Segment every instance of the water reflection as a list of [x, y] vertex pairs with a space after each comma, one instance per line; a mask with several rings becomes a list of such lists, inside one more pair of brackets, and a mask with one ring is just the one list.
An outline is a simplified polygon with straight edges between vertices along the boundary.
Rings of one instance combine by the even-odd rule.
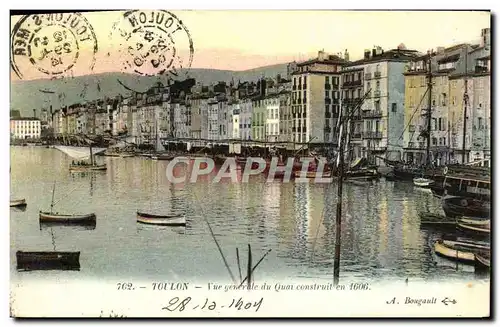
[[[81, 229], [77, 226], [53, 226], [58, 248], [82, 251], [82, 276], [101, 278], [108, 275], [131, 278], [135, 276], [155, 278], [172, 272], [187, 279], [202, 277], [225, 280], [227, 276], [218, 251], [209, 232], [205, 219], [209, 222], [229, 262], [235, 262], [235, 248], [245, 249], [248, 243], [256, 255], [272, 249], [271, 253], [260, 265], [257, 273], [259, 278], [331, 278], [335, 243], [335, 229], [337, 194], [337, 184], [287, 183], [277, 180], [268, 183], [263, 176], [252, 176], [249, 183], [235, 183], [229, 178], [225, 178], [219, 183], [212, 182], [218, 171], [202, 176], [194, 184], [189, 181], [190, 166], [176, 165], [175, 175], [187, 176], [187, 182], [172, 184], [165, 174], [168, 161], [155, 161], [142, 158], [103, 158], [109, 168], [106, 172], [81, 176], [68, 173], [69, 159], [60, 152], [51, 148], [12, 148], [11, 192], [19, 197], [25, 198], [29, 205], [24, 212], [10, 210], [11, 251], [31, 249], [50, 249], [52, 245], [48, 229], [39, 224], [38, 211], [50, 207], [52, 186], [56, 179], [56, 207], [58, 212], [77, 213], [95, 212], [98, 222], [93, 229]], [[429, 279], [470, 278], [468, 267], [455, 269], [433, 255], [433, 241], [439, 237], [456, 237], [455, 231], [443, 232], [420, 228], [419, 210], [442, 214], [439, 200], [427, 193], [415, 191], [411, 183], [399, 183], [382, 181], [368, 183], [345, 183], [342, 211], [341, 279], [392, 279], [403, 280], [407, 277]], [[155, 213], [185, 213], [188, 224], [185, 228], [139, 225], [135, 222], [137, 209]]]

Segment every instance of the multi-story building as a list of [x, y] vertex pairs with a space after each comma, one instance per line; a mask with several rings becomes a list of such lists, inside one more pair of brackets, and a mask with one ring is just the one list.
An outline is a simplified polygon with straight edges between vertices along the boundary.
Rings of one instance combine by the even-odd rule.
[[15, 118], [11, 118], [10, 123], [10, 134], [12, 139], [39, 139], [41, 135], [41, 123], [40, 119], [32, 117], [33, 118], [23, 117], [19, 117]]
[[251, 134], [252, 140], [261, 141], [265, 141], [266, 137], [266, 117], [267, 113], [265, 104], [264, 103], [264, 96], [258, 96], [252, 99], [252, 117], [251, 121], [252, 127]]
[[248, 98], [240, 99], [239, 103], [240, 113], [239, 122], [240, 120], [239, 133], [239, 138], [243, 140], [248, 140], [252, 139], [252, 114], [253, 110], [252, 103], [251, 99], [247, 97]]
[[[489, 102], [483, 99], [489, 99], [489, 74], [487, 61], [489, 57], [489, 29], [484, 29], [481, 45], [462, 44], [447, 48], [440, 47], [435, 51], [414, 59], [409, 65], [405, 74], [405, 126], [409, 126], [404, 133], [404, 160], [416, 163], [426, 163], [428, 114], [430, 111], [430, 149], [431, 161], [438, 165], [450, 162], [467, 162], [476, 158], [487, 158], [488, 151], [475, 151], [473, 156], [469, 155], [472, 148], [478, 149], [485, 146], [485, 137], [478, 137], [474, 132], [474, 114], [483, 121], [490, 114]], [[432, 77], [432, 88], [429, 87], [428, 77]], [[468, 115], [464, 125], [464, 119], [466, 110]], [[490, 135], [480, 131], [479, 135]], [[463, 141], [465, 134], [465, 148]], [[483, 110], [484, 105], [489, 106]], [[431, 68], [429, 75], [429, 63]]]
[[210, 98], [207, 103], [208, 107], [208, 115], [207, 120], [208, 124], [207, 139], [214, 140], [218, 140], [219, 138], [219, 104], [216, 98], [214, 97], [215, 98]]
[[217, 140], [226, 140], [230, 134], [228, 130], [230, 118], [229, 115], [229, 110], [230, 106], [228, 106], [228, 101], [225, 95], [219, 95], [218, 97], [217, 95], [218, 107], [218, 115], [217, 119], [219, 127]]
[[332, 111], [334, 107], [339, 105], [340, 79], [342, 66], [346, 64], [345, 60], [336, 55], [329, 55], [319, 50], [317, 58], [300, 63], [297, 63], [295, 71], [292, 76], [292, 127], [293, 141], [299, 143], [304, 143], [308, 142], [317, 143], [327, 143], [332, 142], [333, 138], [331, 119], [326, 117], [332, 117]]
[[[351, 159], [364, 157], [379, 165], [383, 165], [384, 161], [380, 158], [385, 157], [390, 160], [400, 160], [403, 145], [405, 80], [403, 74], [407, 63], [419, 55], [418, 51], [406, 49], [402, 43], [395, 49], [385, 51], [378, 46], [371, 50], [365, 50], [363, 59], [352, 62], [344, 66], [342, 76], [342, 114], [352, 113], [350, 131]], [[334, 108], [332, 117], [335, 125], [338, 117], [337, 112]]]
[[284, 90], [280, 90], [279, 97], [279, 142], [289, 142], [288, 146], [293, 142], [292, 125], [291, 102], [291, 92], [288, 90], [282, 89]]
[[265, 111], [266, 115], [265, 126], [265, 142], [275, 142], [279, 141], [279, 134], [280, 128], [279, 124], [280, 120], [279, 115], [280, 103], [280, 99], [278, 94], [273, 94], [268, 96], [264, 99]]

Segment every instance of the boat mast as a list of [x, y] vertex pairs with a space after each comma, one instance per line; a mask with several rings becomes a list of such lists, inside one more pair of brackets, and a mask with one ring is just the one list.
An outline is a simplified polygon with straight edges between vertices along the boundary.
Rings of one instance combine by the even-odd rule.
[[427, 125], [427, 136], [426, 157], [426, 165], [429, 166], [431, 165], [430, 150], [431, 132], [432, 112], [431, 108], [432, 104], [432, 71], [431, 58], [432, 52], [429, 52], [428, 61], [427, 65], [428, 65], [427, 73], [428, 83], [428, 88], [429, 92], [428, 99]]
[[53, 189], [52, 193], [52, 197], [50, 209], [50, 213], [52, 214], [53, 212], [54, 202], [55, 188], [56, 182], [54, 181]]
[[467, 116], [468, 94], [468, 80], [467, 76], [468, 72], [467, 70], [468, 52], [467, 45], [465, 49], [466, 50], [465, 57], [465, 80], [464, 101], [464, 111], [463, 118], [464, 120], [463, 125], [462, 156], [462, 164], [465, 164], [466, 150], [465, 151], [466, 146], [466, 142], [467, 120]]
[[89, 144], [90, 150], [90, 163], [93, 167], [94, 164], [93, 153], [92, 147], [92, 144], [91, 143]]

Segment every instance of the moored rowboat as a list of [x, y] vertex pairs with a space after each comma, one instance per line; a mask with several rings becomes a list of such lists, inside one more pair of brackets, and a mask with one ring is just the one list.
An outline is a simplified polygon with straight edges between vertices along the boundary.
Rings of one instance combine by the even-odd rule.
[[10, 207], [20, 207], [28, 205], [26, 204], [26, 200], [24, 199], [18, 199], [16, 200], [10, 200]]
[[17, 270], [80, 270], [80, 261], [79, 263], [80, 252], [59, 252], [55, 251], [51, 252], [36, 252], [16, 251], [17, 266]]
[[434, 182], [433, 180], [424, 178], [414, 178], [413, 181], [414, 185], [420, 187], [430, 187]]
[[295, 178], [317, 178], [315, 177], [322, 178], [330, 178], [331, 176], [331, 172], [322, 172], [312, 171], [308, 171], [305, 173], [304, 173], [301, 171], [294, 171], [293, 174]]
[[175, 215], [155, 215], [141, 212], [137, 212], [137, 222], [145, 224], [155, 225], [172, 226], [186, 226], [186, 221], [185, 216], [179, 214]]
[[42, 222], [56, 222], [67, 223], [76, 222], [74, 223], [81, 222], [91, 222], [96, 220], [96, 216], [94, 213], [86, 214], [74, 214], [72, 215], [55, 213], [45, 212], [40, 211], [39, 216], [39, 220]]
[[486, 252], [482, 253], [479, 253], [475, 254], [476, 265], [480, 267], [486, 268], [490, 268], [490, 252]]
[[488, 246], [473, 243], [461, 242], [445, 240], [437, 240], [434, 245], [435, 253], [444, 257], [459, 261], [471, 263], [475, 261], [475, 253], [479, 253], [481, 251], [485, 251], [490, 250]]
[[107, 170], [107, 168], [105, 164], [101, 165], [70, 165], [69, 169], [71, 173], [72, 172], [79, 172], [98, 171], [103, 171]]

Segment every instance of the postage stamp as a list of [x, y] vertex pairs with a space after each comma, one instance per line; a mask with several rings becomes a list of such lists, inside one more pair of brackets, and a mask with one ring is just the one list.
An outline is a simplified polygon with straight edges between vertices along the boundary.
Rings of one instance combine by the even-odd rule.
[[[23, 16], [15, 25], [11, 33], [11, 68], [21, 80], [28, 71], [30, 76], [37, 73], [53, 77], [63, 77], [70, 76], [74, 70], [87, 71], [92, 71], [95, 64], [95, 54], [98, 50], [98, 43], [93, 28], [85, 17], [76, 12], [72, 13], [38, 14]], [[90, 55], [82, 56], [82, 49], [90, 50]]]

